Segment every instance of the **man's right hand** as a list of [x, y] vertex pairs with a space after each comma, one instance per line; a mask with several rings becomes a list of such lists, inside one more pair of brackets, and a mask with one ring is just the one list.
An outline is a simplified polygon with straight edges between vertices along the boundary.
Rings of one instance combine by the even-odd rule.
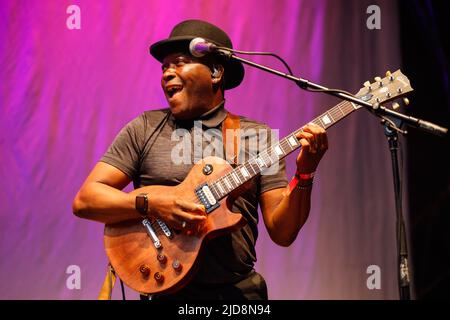
[[206, 220], [206, 212], [204, 206], [199, 204], [179, 199], [176, 195], [164, 194], [155, 193], [153, 189], [153, 193], [149, 193], [149, 214], [161, 219], [171, 227], [184, 231], [189, 231], [194, 233], [198, 233]]

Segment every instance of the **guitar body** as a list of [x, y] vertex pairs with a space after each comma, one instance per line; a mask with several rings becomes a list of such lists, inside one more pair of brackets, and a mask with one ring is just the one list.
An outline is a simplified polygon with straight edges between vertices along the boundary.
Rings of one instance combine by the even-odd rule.
[[[208, 214], [203, 230], [197, 235], [188, 235], [184, 232], [177, 231], [170, 228], [172, 232], [171, 238], [167, 237], [159, 227], [157, 223], [152, 224], [161, 244], [160, 249], [155, 247], [151, 238], [140, 220], [133, 220], [112, 224], [106, 224], [104, 234], [104, 243], [106, 252], [111, 264], [121, 280], [131, 288], [141, 293], [154, 294], [174, 292], [185, 286], [194, 274], [205, 241], [212, 238], [235, 230], [243, 226], [246, 222], [243, 216], [239, 213], [233, 213], [230, 209], [232, 204], [231, 197], [225, 197], [219, 202], [220, 206]], [[200, 203], [194, 189], [203, 183], [215, 180], [233, 169], [225, 160], [215, 157], [208, 157], [195, 164], [183, 182], [176, 186], [149, 186], [149, 196], [153, 193], [174, 194], [180, 199]], [[213, 171], [208, 175], [203, 174], [203, 169], [206, 164], [212, 165]], [[177, 260], [182, 267], [178, 270], [171, 265]], [[157, 259], [158, 254], [165, 256], [166, 260], [161, 261]]]

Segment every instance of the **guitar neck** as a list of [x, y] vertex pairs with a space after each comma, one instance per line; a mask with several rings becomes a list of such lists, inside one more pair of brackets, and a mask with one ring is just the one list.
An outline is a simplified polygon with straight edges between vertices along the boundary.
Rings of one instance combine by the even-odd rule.
[[[210, 183], [210, 188], [217, 200], [224, 198], [230, 193], [246, 182], [270, 168], [273, 164], [277, 163], [291, 153], [300, 148], [301, 144], [295, 135], [303, 130], [300, 128], [279, 141], [242, 164], [238, 166], [225, 175]], [[347, 101], [343, 101], [324, 113], [317, 117], [311, 122], [325, 129], [327, 129], [350, 114], [352, 112], [360, 108]]]

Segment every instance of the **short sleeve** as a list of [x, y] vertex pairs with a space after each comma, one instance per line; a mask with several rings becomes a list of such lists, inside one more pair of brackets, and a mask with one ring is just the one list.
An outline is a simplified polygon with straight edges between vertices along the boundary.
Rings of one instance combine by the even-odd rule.
[[[254, 136], [256, 135], [258, 143], [256, 149], [258, 154], [266, 150], [271, 149], [272, 145], [278, 143], [278, 135], [267, 125], [241, 116], [241, 128], [244, 132], [244, 136], [251, 141]], [[263, 172], [261, 174], [258, 178], [259, 182], [259, 195], [270, 190], [278, 188], [283, 188], [287, 186], [288, 182], [286, 177], [285, 160], [283, 159], [280, 161], [273, 164], [270, 168]], [[241, 137], [246, 149], [250, 156], [254, 154], [254, 147], [249, 147], [249, 145], [255, 146], [255, 144], [248, 141]]]
[[261, 175], [260, 178], [260, 194], [264, 194], [263, 193], [273, 189], [280, 188], [284, 188], [286, 187], [288, 183], [285, 170], [285, 161], [284, 159], [279, 162], [278, 168], [274, 174], [266, 175]]
[[[287, 182], [285, 165], [285, 159], [283, 159], [277, 163], [273, 164], [266, 172], [262, 172], [260, 179], [260, 195], [267, 191], [278, 188], [283, 188], [287, 186]], [[275, 144], [279, 142], [279, 137], [274, 135], [274, 133], [270, 127], [265, 126], [267, 131], [267, 149], [269, 149]]]
[[100, 160], [101, 161], [109, 164], [119, 169], [132, 179], [138, 172], [143, 143], [143, 137], [145, 137], [145, 115], [143, 114], [131, 121], [124, 127], [121, 130]]

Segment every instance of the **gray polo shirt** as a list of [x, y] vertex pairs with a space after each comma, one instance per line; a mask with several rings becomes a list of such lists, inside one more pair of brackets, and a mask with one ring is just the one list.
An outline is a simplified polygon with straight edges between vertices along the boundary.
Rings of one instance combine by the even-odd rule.
[[[173, 186], [182, 182], [195, 163], [208, 151], [208, 155], [223, 156], [223, 149], [210, 147], [217, 142], [221, 147], [222, 137], [221, 125], [227, 114], [223, 103], [200, 117], [195, 121], [179, 121], [174, 118], [169, 109], [153, 110], [145, 112], [130, 122], [121, 130], [100, 161], [107, 163], [119, 169], [132, 179], [135, 188], [150, 185], [162, 185]], [[249, 223], [244, 227], [227, 235], [216, 238], [207, 242], [199, 271], [192, 281], [204, 283], [227, 283], [241, 280], [252, 271], [256, 258], [255, 245], [258, 234], [258, 201], [261, 194], [272, 189], [286, 187], [287, 183], [284, 159], [274, 174], [257, 176], [252, 180], [250, 188], [237, 199], [232, 209], [241, 212]], [[266, 144], [270, 146], [270, 128], [265, 125], [241, 116], [240, 120], [241, 136], [241, 159], [248, 160], [248, 156], [255, 154], [255, 149], [249, 141], [265, 139]], [[269, 132], [269, 137], [262, 138], [264, 132]]]

